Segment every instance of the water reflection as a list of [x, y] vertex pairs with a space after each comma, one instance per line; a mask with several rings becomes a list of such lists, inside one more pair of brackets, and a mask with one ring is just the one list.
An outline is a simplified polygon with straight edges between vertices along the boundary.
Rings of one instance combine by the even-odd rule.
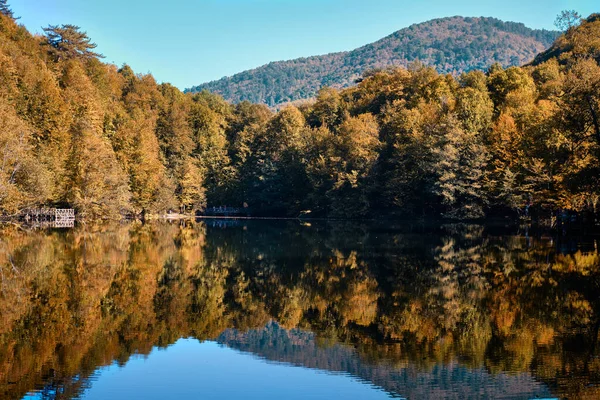
[[597, 346], [600, 317], [600, 256], [595, 238], [550, 238], [505, 234], [473, 225], [451, 225], [436, 229], [348, 224], [249, 221], [232, 223], [135, 224], [96, 228], [29, 232], [8, 226], [0, 231], [0, 396], [17, 399], [33, 391], [45, 398], [73, 398], [93, 391], [95, 374], [100, 366], [126, 365], [132, 356], [149, 354], [155, 346], [166, 347], [185, 337], [208, 340], [272, 361], [346, 374], [384, 389], [390, 395], [417, 398], [522, 398], [551, 395], [572, 398], [600, 398], [600, 360]]

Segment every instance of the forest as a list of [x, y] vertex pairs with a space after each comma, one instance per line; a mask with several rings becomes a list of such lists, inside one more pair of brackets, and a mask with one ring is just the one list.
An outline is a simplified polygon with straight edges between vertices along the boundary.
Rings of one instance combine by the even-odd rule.
[[555, 31], [529, 29], [520, 23], [502, 21], [495, 18], [475, 18], [455, 16], [437, 19], [411, 25], [381, 39], [353, 50], [284, 61], [275, 61], [259, 67], [196, 86], [185, 91], [196, 92], [207, 90], [222, 95], [226, 100], [237, 103], [246, 100], [257, 103], [264, 103], [272, 107], [281, 107], [286, 104], [315, 97], [319, 89], [325, 86], [340, 88], [352, 86], [365, 72], [376, 68], [405, 67], [416, 61], [436, 68], [437, 72], [458, 74], [475, 69], [485, 69], [497, 62], [504, 67], [519, 66], [532, 60], [535, 55], [548, 48], [560, 33]]
[[253, 215], [352, 218], [383, 217], [439, 217], [457, 219], [476, 219], [499, 215], [547, 215], [563, 210], [594, 218], [598, 216], [600, 196], [600, 14], [595, 14], [568, 26], [552, 47], [527, 66], [504, 68], [497, 64], [484, 71], [472, 71], [456, 76], [440, 73], [425, 64], [366, 72], [356, 86], [341, 90], [323, 87], [314, 101], [273, 111], [265, 105], [246, 102], [234, 104], [206, 91], [187, 95], [168, 83], [158, 84], [150, 74], [137, 74], [129, 67], [104, 63], [92, 40], [76, 25], [48, 26], [44, 35], [33, 35], [16, 20], [5, 0], [0, 2], [0, 213], [6, 217], [17, 216], [24, 210], [42, 205], [74, 207], [80, 219], [111, 219], [155, 215], [171, 210], [190, 214], [210, 206], [247, 207]]

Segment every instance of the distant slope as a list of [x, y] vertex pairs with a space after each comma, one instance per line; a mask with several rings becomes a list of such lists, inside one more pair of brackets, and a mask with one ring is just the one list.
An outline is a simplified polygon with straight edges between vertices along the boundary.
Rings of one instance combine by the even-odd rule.
[[230, 101], [235, 102], [246, 100], [271, 106], [291, 101], [313, 97], [322, 86], [348, 87], [366, 70], [391, 66], [405, 66], [416, 60], [436, 67], [441, 73], [459, 73], [474, 69], [484, 69], [497, 62], [505, 66], [528, 63], [539, 53], [547, 49], [558, 36], [558, 32], [543, 30], [532, 30], [520, 23], [504, 22], [494, 18], [464, 18], [459, 16], [432, 20], [402, 29], [376, 42], [349, 52], [343, 52], [286, 61], [273, 62], [263, 66], [191, 88], [187, 91], [197, 92], [205, 89], [220, 94]]

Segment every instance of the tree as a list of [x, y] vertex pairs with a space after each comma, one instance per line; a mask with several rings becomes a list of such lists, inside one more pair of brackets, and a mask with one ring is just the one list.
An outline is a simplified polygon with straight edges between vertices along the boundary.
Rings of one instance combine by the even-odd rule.
[[451, 114], [440, 121], [440, 141], [436, 147], [437, 161], [434, 166], [438, 177], [434, 190], [440, 197], [446, 208], [444, 215], [451, 218], [462, 219], [480, 218], [484, 216], [484, 207], [487, 203], [486, 195], [483, 184], [485, 169], [488, 159], [488, 154], [482, 142], [481, 136], [476, 132], [471, 132], [463, 129], [455, 116]]
[[194, 143], [193, 157], [199, 160], [199, 165], [205, 173], [205, 186], [207, 190], [207, 202], [221, 204], [226, 198], [231, 186], [232, 173], [229, 157], [227, 153], [227, 139], [226, 132], [227, 118], [231, 111], [230, 106], [220, 96], [204, 92], [193, 96], [188, 115], [188, 122], [191, 128], [191, 133]]
[[361, 216], [367, 213], [369, 206], [369, 192], [371, 188], [368, 183], [369, 179], [378, 156], [381, 145], [379, 138], [379, 126], [374, 116], [370, 114], [361, 114], [356, 117], [349, 118], [340, 125], [338, 135], [335, 142], [337, 167], [332, 171], [333, 185], [332, 190], [328, 193], [334, 214], [340, 216]]
[[187, 120], [189, 113], [189, 107], [182, 93], [172, 86], [167, 87], [163, 84], [162, 87], [165, 99], [165, 104], [161, 104], [156, 125], [156, 135], [159, 141], [163, 157], [165, 158], [167, 165], [171, 170], [176, 171], [180, 170], [182, 165], [191, 154], [194, 149], [194, 142], [192, 138], [192, 132]]
[[569, 191], [569, 195], [562, 195], [565, 207], [579, 211], [592, 205], [592, 209], [597, 208], [590, 200], [600, 195], [600, 187], [597, 180], [600, 174], [600, 65], [592, 58], [582, 58], [572, 62], [564, 80], [564, 95], [560, 97], [559, 110], [555, 115], [556, 123], [561, 134], [561, 139], [565, 142], [563, 146], [564, 160], [559, 167]]
[[67, 179], [64, 199], [76, 208], [79, 216], [86, 218], [106, 218], [117, 219], [128, 211], [130, 197], [126, 174], [117, 160], [109, 139], [103, 136], [103, 115], [102, 102], [95, 87], [85, 72], [81, 64], [75, 60], [70, 60], [65, 62], [61, 84], [64, 88], [63, 94], [73, 120], [70, 127], [71, 141], [71, 147], [66, 169]]
[[135, 212], [143, 214], [164, 211], [174, 207], [175, 187], [161, 160], [159, 143], [155, 134], [155, 119], [143, 114], [140, 110], [136, 110], [133, 116], [125, 120], [118, 128], [113, 139], [113, 145], [116, 149], [117, 155], [129, 176], [129, 184], [132, 196], [131, 204]]
[[318, 127], [319, 126], [324, 125], [328, 127], [332, 127], [337, 123], [340, 118], [341, 105], [340, 103], [341, 99], [338, 90], [326, 87], [320, 90], [317, 96], [317, 100], [313, 107], [309, 120], [312, 126]]
[[179, 177], [179, 186], [178, 191], [180, 204], [185, 211], [203, 210], [206, 205], [205, 189], [203, 185], [204, 181], [204, 176], [202, 170], [192, 160], [188, 159], [183, 166], [181, 177]]
[[78, 211], [78, 215], [87, 218], [105, 218], [118, 219], [128, 211], [130, 196], [126, 175], [117, 161], [114, 152], [106, 139], [99, 137], [93, 126], [89, 122], [82, 119], [73, 127], [73, 142], [70, 157], [68, 161], [69, 179], [67, 199]]
[[244, 189], [245, 199], [252, 208], [261, 212], [293, 215], [300, 209], [303, 198], [302, 193], [306, 193], [305, 185], [306, 179], [302, 158], [304, 145], [302, 138], [305, 127], [304, 115], [294, 106], [288, 106], [282, 110], [269, 121], [264, 128], [257, 133], [250, 144], [250, 154], [245, 165], [243, 173], [249, 181]]
[[575, 61], [569, 71], [565, 80], [564, 89], [567, 95], [564, 99], [565, 106], [563, 109], [566, 118], [571, 122], [568, 124], [578, 130], [580, 135], [594, 137], [599, 147], [600, 145], [600, 65], [593, 59], [581, 59]]
[[576, 26], [580, 24], [582, 19], [580, 14], [573, 10], [563, 10], [556, 18], [554, 24], [558, 29], [564, 32], [569, 30], [571, 28]]
[[439, 118], [439, 110], [436, 106], [423, 103], [417, 108], [407, 109], [402, 101], [398, 101], [386, 107], [382, 116], [382, 135], [385, 141], [385, 146], [380, 155], [377, 166], [377, 174], [379, 181], [379, 204], [390, 211], [404, 215], [412, 215], [416, 212], [422, 214], [435, 203], [432, 194], [432, 175], [433, 151], [435, 139], [431, 131], [431, 125], [436, 125]]
[[456, 107], [458, 116], [467, 131], [484, 133], [490, 127], [493, 111], [493, 104], [486, 90], [482, 91], [474, 88], [466, 87], [459, 90], [457, 94], [457, 103]]
[[81, 32], [79, 27], [71, 24], [61, 25], [50, 25], [46, 28], [43, 28], [47, 38], [45, 44], [49, 46], [49, 52], [54, 58], [57, 61], [76, 58], [80, 59], [103, 58], [104, 55], [91, 51], [98, 46], [90, 41], [92, 40], [87, 36], [86, 32]]
[[496, 202], [495, 205], [515, 210], [522, 208], [525, 204], [525, 191], [519, 181], [523, 169], [523, 165], [528, 159], [525, 154], [523, 133], [519, 130], [513, 117], [508, 113], [501, 113], [493, 125], [488, 137], [488, 150], [492, 157], [489, 167], [490, 172], [486, 183], [487, 189]]
[[5, 15], [14, 20], [16, 20], [20, 18], [21, 17], [14, 17], [14, 13], [13, 12], [10, 8], [8, 4], [7, 0], [0, 0], [0, 13]]
[[21, 208], [34, 206], [45, 202], [51, 195], [51, 176], [49, 172], [39, 161], [35, 156], [31, 145], [32, 133], [31, 127], [17, 117], [13, 110], [0, 97], [0, 213], [17, 213]]

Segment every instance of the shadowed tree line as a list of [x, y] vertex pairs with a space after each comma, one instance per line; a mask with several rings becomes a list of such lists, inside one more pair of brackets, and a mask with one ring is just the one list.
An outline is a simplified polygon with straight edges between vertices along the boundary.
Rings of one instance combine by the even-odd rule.
[[[572, 398], [597, 397], [600, 369], [597, 344], [600, 315], [600, 256], [594, 241], [495, 235], [476, 225], [449, 225], [440, 230], [407, 230], [350, 224], [256, 223], [225, 227], [200, 224], [138, 224], [48, 232], [27, 232], [7, 226], [1, 231], [0, 248], [0, 394], [15, 399], [32, 390], [45, 390], [50, 398], [69, 398], [84, 390], [96, 368], [116, 362], [123, 365], [133, 354], [147, 354], [155, 346], [167, 346], [182, 337], [229, 340], [233, 346], [237, 332], [263, 328], [274, 319], [283, 329], [309, 331], [314, 333], [282, 333], [299, 344], [305, 339], [293, 335], [310, 336], [310, 346], [279, 354], [280, 348], [250, 346], [248, 350], [272, 358], [320, 368], [332, 356], [332, 370], [343, 368], [394, 393], [412, 381], [404, 375], [410, 370], [434, 380], [439, 366], [502, 380], [500, 374], [529, 376], [547, 385], [554, 394]], [[350, 349], [334, 354], [325, 350], [335, 344]], [[265, 334], [282, 335], [269, 328]]]
[[567, 21], [570, 25], [554, 46], [529, 66], [504, 68], [495, 64], [486, 71], [472, 71], [456, 77], [438, 74], [433, 68], [414, 63], [409, 69], [393, 69], [368, 72], [357, 86], [342, 90], [323, 88], [314, 102], [273, 112], [265, 106], [246, 102], [234, 105], [211, 93], [184, 94], [169, 84], [158, 84], [151, 75], [135, 74], [130, 67], [102, 63], [90, 38], [75, 25], [48, 26], [44, 35], [33, 35], [16, 23], [5, 1], [0, 14], [0, 211], [7, 217], [29, 207], [52, 205], [75, 207], [80, 218], [110, 218], [161, 213], [167, 210], [197, 211], [208, 205], [248, 206], [255, 215], [290, 216], [305, 215], [350, 218], [373, 216], [441, 216], [459, 219], [522, 213], [545, 215], [560, 209], [578, 212], [593, 219], [598, 216], [600, 137], [600, 69], [596, 42], [600, 23], [596, 14], [583, 21]]

